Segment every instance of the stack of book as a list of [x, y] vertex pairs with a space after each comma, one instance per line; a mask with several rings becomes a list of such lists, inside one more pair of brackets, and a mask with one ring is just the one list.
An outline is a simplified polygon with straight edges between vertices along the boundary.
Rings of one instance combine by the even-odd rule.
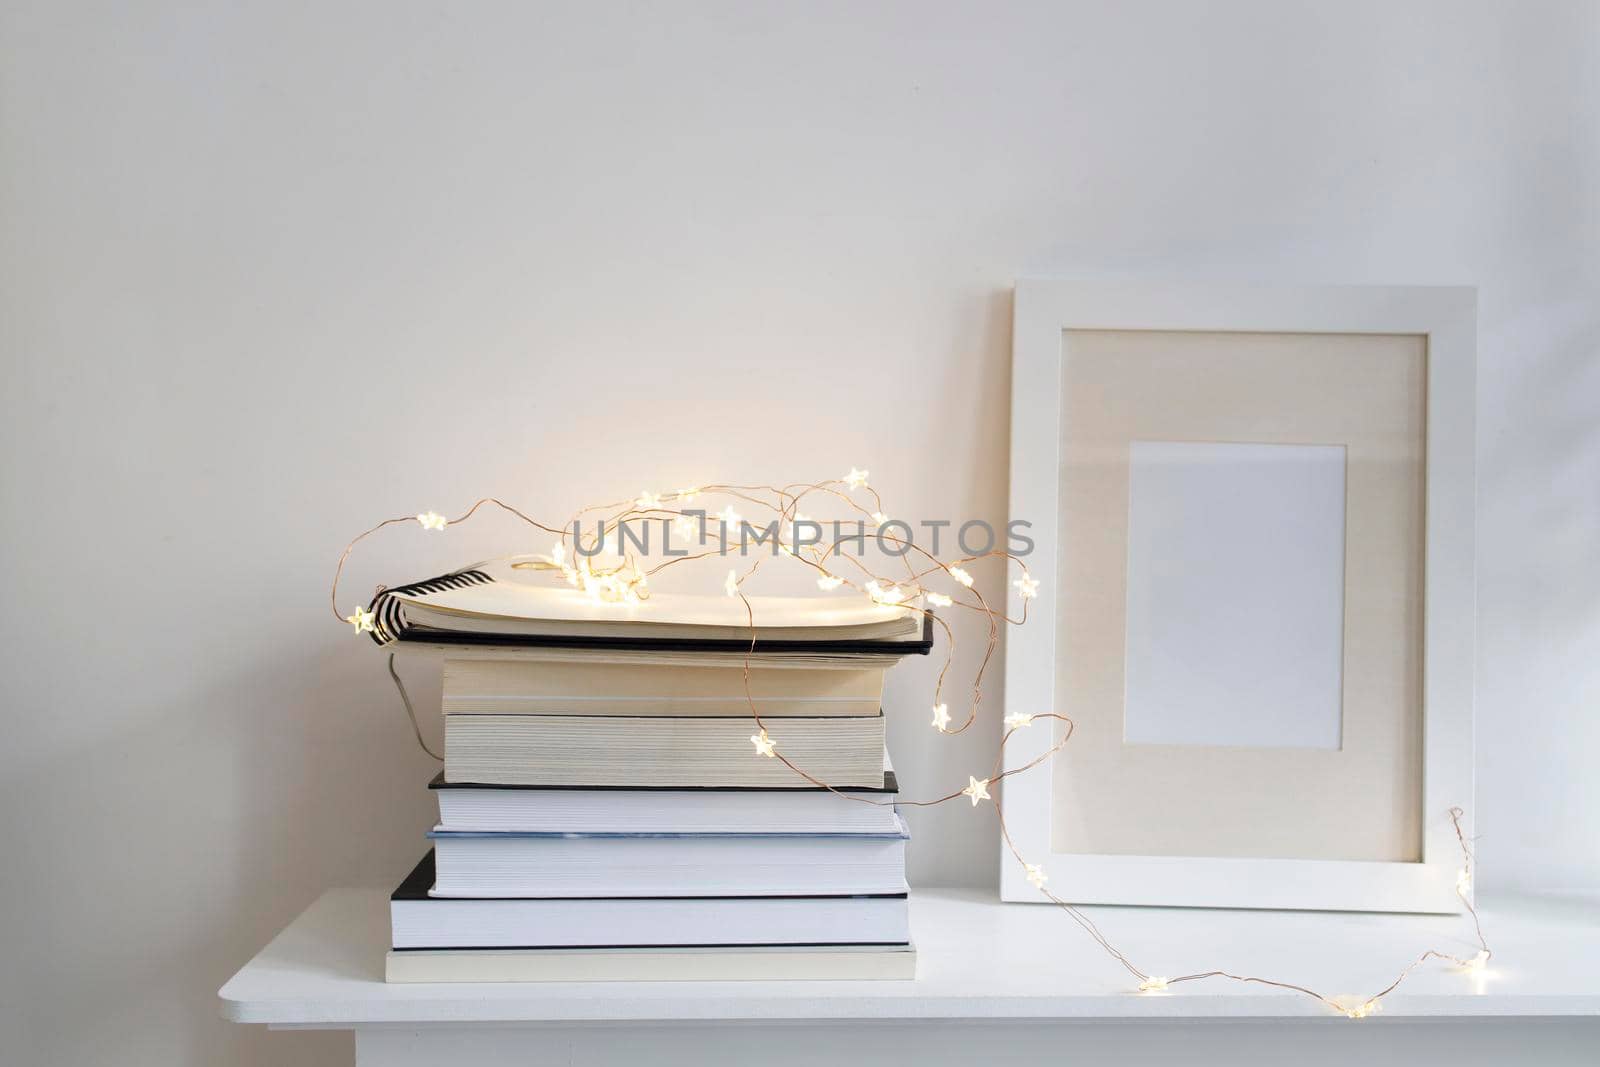
[[[841, 598], [750, 598], [755, 629], [738, 598], [657, 596], [637, 605], [596, 604], [578, 590], [532, 585], [513, 573], [481, 567], [382, 593], [375, 601], [379, 639], [444, 647], [445, 767], [431, 785], [440, 812], [430, 852], [392, 896], [388, 981], [695, 980], [907, 978], [914, 972], [905, 879], [906, 827], [894, 806], [897, 786], [887, 757], [881, 699], [886, 671], [903, 655], [928, 651], [931, 635], [921, 613]], [[765, 744], [838, 792], [809, 783], [764, 750]], [[751, 715], [752, 701], [763, 719], [764, 737]]]

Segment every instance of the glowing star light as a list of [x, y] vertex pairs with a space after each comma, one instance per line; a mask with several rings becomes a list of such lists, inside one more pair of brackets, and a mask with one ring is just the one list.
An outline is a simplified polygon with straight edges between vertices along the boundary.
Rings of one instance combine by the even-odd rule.
[[945, 732], [951, 720], [947, 704], [941, 703], [933, 706], [932, 725], [941, 732]]
[[1491, 954], [1486, 950], [1480, 950], [1473, 958], [1465, 963], [1464, 969], [1470, 973], [1480, 973], [1485, 969]]
[[1017, 589], [1022, 599], [1026, 600], [1035, 598], [1038, 594], [1039, 582], [1026, 575], [1012, 583]]
[[952, 566], [948, 568], [948, 572], [952, 579], [966, 587], [971, 587], [974, 582], [970, 574], [962, 568], [957, 566]]
[[1375, 1013], [1381, 1008], [1375, 999], [1368, 999], [1351, 1006], [1341, 1008], [1346, 1018], [1354, 1020], [1363, 1019]]
[[891, 607], [899, 605], [906, 599], [906, 593], [897, 585], [885, 589], [876, 580], [865, 583], [864, 590], [875, 603]]
[[1026, 877], [1030, 885], [1037, 889], [1041, 889], [1048, 880], [1048, 876], [1040, 866], [1025, 862]]
[[981, 800], [991, 799], [987, 787], [989, 783], [988, 779], [980, 780], [969, 775], [969, 785], [960, 793], [969, 797], [973, 807], [977, 806]]
[[817, 583], [820, 590], [829, 591], [839, 588], [844, 582], [843, 578], [829, 574], [818, 578]]
[[737, 527], [742, 518], [730, 504], [721, 511], [717, 512], [715, 516], [717, 519], [729, 526]]
[[764, 728], [757, 735], [751, 735], [750, 740], [754, 746], [757, 755], [775, 758], [774, 744]]
[[1138, 985], [1139, 992], [1159, 992], [1164, 991], [1168, 988], [1169, 980], [1164, 977], [1148, 977]]
[[375, 617], [374, 613], [359, 605], [354, 610], [353, 614], [344, 618], [351, 624], [354, 632], [358, 635], [363, 632], [375, 632], [374, 621]]
[[1464, 868], [1458, 872], [1456, 883], [1456, 892], [1460, 895], [1465, 896], [1470, 892], [1472, 885], [1472, 879], [1470, 871]]
[[871, 517], [876, 526], [881, 527], [889, 522], [889, 516], [882, 512], [873, 512]]
[[638, 509], [647, 510], [655, 509], [660, 507], [663, 499], [661, 494], [643, 491], [637, 500], [635, 505]]
[[1010, 715], [1005, 716], [1003, 721], [1004, 725], [1007, 729], [1015, 729], [1028, 726], [1032, 722], [1034, 717], [1032, 714], [1019, 713], [1015, 713]]
[[424, 529], [431, 530], [443, 530], [447, 524], [446, 518], [434, 511], [430, 510], [415, 517]]
[[852, 468], [843, 480], [848, 487], [853, 490], [867, 487], [869, 471]]
[[727, 596], [731, 597], [735, 597], [739, 595], [739, 582], [737, 576], [736, 571], [730, 569], [725, 580], [724, 587]]
[[946, 595], [935, 592], [928, 592], [927, 599], [930, 605], [937, 607], [950, 607], [953, 603], [953, 599]]

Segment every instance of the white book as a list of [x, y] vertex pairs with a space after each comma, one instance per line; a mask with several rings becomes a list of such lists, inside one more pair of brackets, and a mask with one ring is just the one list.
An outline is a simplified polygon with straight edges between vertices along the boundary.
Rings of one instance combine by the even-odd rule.
[[[805, 781], [778, 759], [759, 756], [750, 738], [758, 731], [751, 717], [650, 717], [474, 714], [445, 716], [445, 776], [448, 781], [506, 785], [643, 786], [791, 786]], [[777, 717], [763, 721], [776, 750], [818, 779], [836, 787], [882, 787], [885, 727], [882, 714], [863, 717]]]
[[531, 661], [461, 652], [444, 657], [442, 691], [445, 714], [491, 713], [650, 716], [666, 715], [751, 717], [753, 707], [763, 716], [871, 716], [879, 713], [886, 670], [882, 667], [850, 669], [742, 664], [669, 664], [571, 660]]
[[909, 980], [915, 978], [916, 952], [911, 944], [883, 946], [845, 945], [690, 948], [576, 949], [391, 950], [386, 957], [385, 980], [390, 983], [634, 981]]
[[436, 874], [432, 897], [500, 898], [754, 896], [889, 894], [905, 892], [906, 826], [898, 820], [894, 832], [874, 834], [676, 833], [430, 833], [435, 852]]
[[908, 900], [904, 890], [895, 894], [844, 896], [781, 896], [641, 898], [445, 899], [428, 894], [435, 880], [433, 854], [427, 856], [390, 898], [393, 949], [456, 949], [869, 944], [902, 945], [910, 941]]
[[430, 784], [439, 809], [438, 831], [485, 832], [804, 833], [893, 833], [898, 825], [894, 807], [898, 785], [885, 757], [883, 788], [830, 791], [802, 784], [782, 788], [704, 787], [696, 789], [645, 789], [483, 785], [445, 782], [442, 772]]

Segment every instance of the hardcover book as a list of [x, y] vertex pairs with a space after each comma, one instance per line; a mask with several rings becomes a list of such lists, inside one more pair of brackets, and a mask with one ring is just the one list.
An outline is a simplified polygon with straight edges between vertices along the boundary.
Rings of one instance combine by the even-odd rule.
[[391, 896], [392, 947], [396, 949], [609, 948], [706, 947], [772, 945], [871, 945], [903, 947], [910, 941], [908, 899], [905, 892], [846, 896], [747, 896], [449, 899], [432, 896], [435, 857], [430, 851]]
[[893, 832], [841, 834], [720, 833], [581, 833], [565, 832], [477, 833], [432, 831], [436, 870], [431, 896], [441, 897], [622, 897], [847, 895], [905, 893], [906, 827], [898, 821]]
[[448, 783], [441, 772], [429, 783], [439, 806], [439, 830], [474, 832], [695, 832], [892, 833], [898, 824], [893, 805], [898, 785], [885, 755], [883, 786], [828, 791], [796, 779], [792, 784], [768, 787], [630, 788], [615, 786], [497, 786], [478, 783]]

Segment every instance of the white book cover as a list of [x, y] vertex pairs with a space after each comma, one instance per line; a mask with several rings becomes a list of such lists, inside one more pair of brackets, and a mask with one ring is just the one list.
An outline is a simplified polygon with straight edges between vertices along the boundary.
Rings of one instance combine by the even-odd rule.
[[880, 894], [905, 892], [906, 827], [897, 816], [894, 832], [863, 834], [685, 833], [430, 833], [435, 852], [436, 874], [432, 897], [626, 897]]
[[447, 899], [428, 894], [436, 876], [432, 852], [419, 863], [390, 899], [393, 949], [450, 949], [870, 944], [903, 945], [911, 939], [907, 893], [818, 896], [585, 897], [545, 899]]

